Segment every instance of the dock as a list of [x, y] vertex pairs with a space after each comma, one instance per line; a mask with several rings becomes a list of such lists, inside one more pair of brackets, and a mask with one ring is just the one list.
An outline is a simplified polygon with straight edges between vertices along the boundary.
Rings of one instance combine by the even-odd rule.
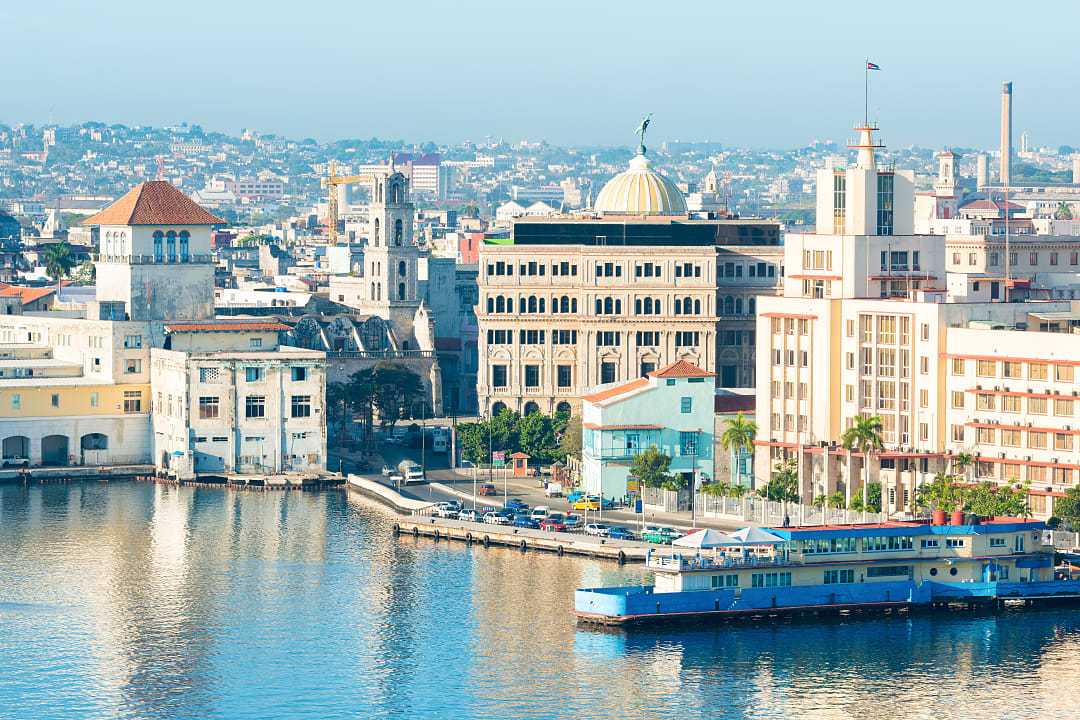
[[394, 523], [393, 530], [395, 537], [406, 536], [433, 538], [436, 542], [444, 540], [463, 542], [470, 545], [509, 547], [524, 552], [532, 551], [549, 552], [560, 556], [567, 555], [584, 556], [611, 560], [621, 564], [632, 563], [644, 563], [650, 546], [636, 541], [615, 540], [578, 534], [546, 531], [415, 515]]
[[264, 491], [285, 490], [296, 490], [307, 491], [339, 487], [345, 482], [345, 478], [337, 475], [295, 474], [275, 474], [243, 475], [234, 474], [218, 475], [202, 475], [191, 478], [182, 478], [165, 474], [136, 475], [135, 480], [166, 485], [192, 487], [209, 487]]

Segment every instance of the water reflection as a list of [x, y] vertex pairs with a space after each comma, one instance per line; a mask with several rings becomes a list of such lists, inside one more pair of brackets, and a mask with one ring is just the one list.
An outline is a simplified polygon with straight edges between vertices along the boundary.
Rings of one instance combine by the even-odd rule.
[[570, 612], [574, 587], [644, 581], [644, 570], [600, 562], [391, 536], [392, 515], [353, 494], [250, 493], [116, 483], [0, 488], [0, 659], [6, 671], [0, 690], [0, 717], [239, 718], [289, 717], [616, 718], [857, 718], [1076, 717], [1068, 689], [1080, 680], [1080, 620], [1070, 609], [987, 615], [949, 614], [882, 620], [599, 632], [576, 627]]

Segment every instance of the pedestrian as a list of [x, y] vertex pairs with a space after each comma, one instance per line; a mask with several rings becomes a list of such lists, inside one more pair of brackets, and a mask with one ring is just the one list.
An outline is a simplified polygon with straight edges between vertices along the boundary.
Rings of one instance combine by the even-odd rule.
[[783, 520], [783, 527], [786, 528], [790, 527], [790, 520], [789, 515], [785, 513]]

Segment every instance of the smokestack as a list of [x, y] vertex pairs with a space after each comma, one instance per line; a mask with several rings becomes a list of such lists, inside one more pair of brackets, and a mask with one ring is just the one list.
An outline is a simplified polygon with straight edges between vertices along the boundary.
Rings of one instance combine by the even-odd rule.
[[976, 177], [977, 189], [981, 190], [989, 185], [989, 177], [988, 158], [985, 153], [979, 153], [976, 158]]
[[1000, 180], [1002, 185], [1007, 187], [1010, 183], [1012, 124], [1012, 82], [1004, 82], [1002, 88], [1001, 104], [1000, 153]]

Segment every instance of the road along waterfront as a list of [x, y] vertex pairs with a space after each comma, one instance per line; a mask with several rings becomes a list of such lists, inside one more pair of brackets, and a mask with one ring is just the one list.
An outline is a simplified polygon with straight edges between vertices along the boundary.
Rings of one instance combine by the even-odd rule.
[[40, 486], [0, 485], [0, 656], [5, 672], [0, 689], [0, 718], [560, 718], [929, 718], [1075, 718], [1075, 702], [1068, 688], [1080, 683], [1080, 614], [1067, 610], [939, 615], [852, 621], [603, 632], [579, 628], [570, 612], [574, 588], [650, 581], [642, 566], [391, 536], [391, 527], [401, 517], [353, 492], [265, 493], [133, 483], [86, 483]]

